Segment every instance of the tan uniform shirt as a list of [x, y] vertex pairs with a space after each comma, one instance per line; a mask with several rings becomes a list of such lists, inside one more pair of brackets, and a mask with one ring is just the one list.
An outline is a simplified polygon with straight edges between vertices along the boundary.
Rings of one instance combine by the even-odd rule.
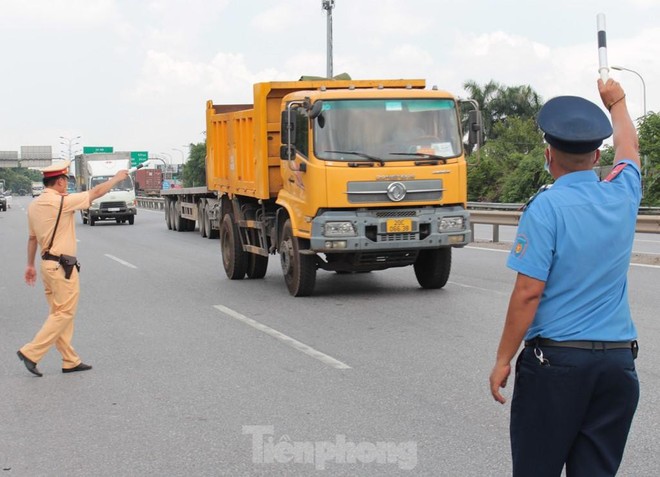
[[[45, 188], [42, 194], [31, 202], [28, 208], [28, 219], [29, 235], [36, 237], [42, 253], [49, 245], [56, 222], [62, 196], [51, 188]], [[64, 195], [62, 212], [50, 253], [54, 255], [64, 254], [74, 256], [76, 255], [77, 245], [75, 233], [75, 223], [74, 214], [76, 210], [89, 208], [90, 202], [88, 192]]]

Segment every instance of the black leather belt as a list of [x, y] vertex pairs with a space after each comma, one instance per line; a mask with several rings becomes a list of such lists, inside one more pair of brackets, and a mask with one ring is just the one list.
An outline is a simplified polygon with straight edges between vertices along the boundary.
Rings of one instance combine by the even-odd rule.
[[48, 252], [47, 252], [42, 255], [42, 260], [50, 260], [59, 262], [60, 258], [60, 256], [55, 255], [51, 254]]
[[575, 341], [557, 341], [545, 338], [537, 338], [525, 341], [525, 346], [528, 347], [534, 346], [557, 347], [573, 348], [577, 349], [594, 350], [623, 349], [633, 349], [637, 348], [637, 341], [607, 342], [609, 341], [589, 341], [585, 340]]

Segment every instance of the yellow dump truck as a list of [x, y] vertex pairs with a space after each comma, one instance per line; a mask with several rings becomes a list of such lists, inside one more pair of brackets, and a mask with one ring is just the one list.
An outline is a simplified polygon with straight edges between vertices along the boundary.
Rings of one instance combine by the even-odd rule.
[[[207, 132], [206, 187], [163, 191], [168, 228], [193, 231], [198, 221], [201, 234], [210, 237], [220, 234], [223, 266], [229, 279], [264, 278], [270, 254], [279, 253], [284, 278], [291, 296], [312, 295], [318, 269], [340, 273], [363, 272], [412, 265], [419, 284], [425, 288], [442, 288], [450, 275], [452, 247], [461, 247], [472, 241], [466, 202], [467, 177], [459, 103], [449, 92], [426, 88], [424, 80], [314, 80], [306, 81], [255, 83], [253, 105], [217, 105], [208, 100], [206, 111]], [[472, 111], [466, 136], [476, 143], [481, 119], [478, 111]]]

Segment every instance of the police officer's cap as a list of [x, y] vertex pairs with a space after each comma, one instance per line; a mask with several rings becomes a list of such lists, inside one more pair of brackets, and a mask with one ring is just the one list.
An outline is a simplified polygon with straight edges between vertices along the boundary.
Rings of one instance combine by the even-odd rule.
[[68, 160], [57, 163], [42, 169], [41, 170], [44, 178], [55, 177], [62, 175], [67, 175], [69, 167], [71, 162], [72, 161]]
[[581, 154], [593, 151], [599, 148], [604, 139], [612, 135], [612, 127], [604, 112], [595, 104], [583, 98], [572, 96], [560, 96], [549, 100], [541, 109], [538, 115], [537, 122], [539, 127], [545, 134], [546, 142], [557, 149], [569, 153]]

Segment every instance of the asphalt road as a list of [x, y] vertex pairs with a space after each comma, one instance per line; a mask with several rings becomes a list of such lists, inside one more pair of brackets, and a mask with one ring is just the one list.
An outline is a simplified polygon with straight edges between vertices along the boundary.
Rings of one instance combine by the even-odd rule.
[[[93, 371], [63, 376], [58, 353], [53, 349], [39, 365], [44, 378], [30, 376], [14, 354], [37, 331], [47, 312], [41, 284], [31, 289], [23, 283], [27, 232], [25, 209], [29, 198], [15, 198], [13, 208], [0, 215], [2, 278], [0, 282], [0, 476], [157, 476], [339, 475], [510, 476], [508, 432], [509, 405], [499, 406], [490, 396], [487, 384], [514, 276], [505, 266], [506, 251], [472, 247], [455, 251], [450, 283], [441, 291], [419, 289], [411, 267], [350, 276], [319, 272], [315, 297], [291, 298], [284, 284], [277, 257], [272, 257], [265, 280], [228, 281], [221, 267], [219, 241], [166, 230], [161, 212], [140, 210], [134, 226], [99, 223], [94, 227], [78, 225], [82, 288], [74, 344]], [[642, 397], [619, 476], [660, 476], [660, 382], [659, 267], [631, 265], [630, 296], [642, 346], [637, 364], [642, 386]]]

